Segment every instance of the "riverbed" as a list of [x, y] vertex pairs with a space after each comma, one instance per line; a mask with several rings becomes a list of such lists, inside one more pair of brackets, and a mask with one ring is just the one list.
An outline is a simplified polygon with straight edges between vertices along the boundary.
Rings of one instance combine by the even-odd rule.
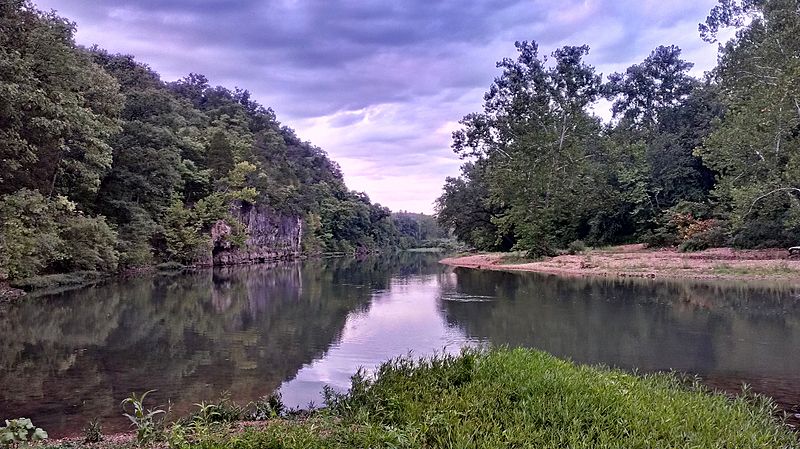
[[24, 416], [56, 437], [77, 434], [92, 419], [101, 419], [105, 432], [128, 430], [119, 402], [133, 392], [155, 389], [150, 405], [170, 406], [176, 415], [189, 413], [197, 402], [217, 400], [223, 393], [238, 402], [247, 402], [279, 388], [288, 406], [320, 405], [323, 385], [346, 390], [351, 375], [360, 367], [371, 368], [388, 358], [406, 354], [421, 356], [438, 351], [458, 351], [461, 346], [489, 344], [534, 347], [581, 363], [602, 364], [643, 372], [676, 370], [700, 376], [707, 385], [736, 393], [745, 382], [755, 391], [774, 397], [785, 410], [794, 410], [800, 401], [800, 289], [790, 284], [719, 281], [558, 277], [554, 275], [473, 270], [440, 265], [436, 254], [402, 253], [394, 256], [358, 260], [343, 258], [207, 270], [118, 281], [44, 297], [31, 297], [0, 310], [0, 420]]

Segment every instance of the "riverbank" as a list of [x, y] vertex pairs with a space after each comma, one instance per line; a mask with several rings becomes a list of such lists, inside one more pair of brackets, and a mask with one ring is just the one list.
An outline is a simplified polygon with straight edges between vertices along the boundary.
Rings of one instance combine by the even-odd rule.
[[[74, 272], [40, 275], [11, 281], [0, 279], [0, 304], [7, 303], [29, 296], [49, 295], [96, 285], [114, 279], [129, 279], [149, 275], [172, 275], [187, 271], [226, 267], [295, 262], [310, 259], [326, 259], [348, 257], [361, 258], [384, 253], [383, 249], [374, 251], [338, 252], [303, 253], [289, 258], [276, 258], [245, 262], [214, 265], [202, 264], [185, 265], [175, 262], [165, 262], [157, 264], [129, 268], [115, 272], [79, 271]], [[406, 250], [396, 250], [411, 252], [443, 252], [443, 248], [415, 248]]]
[[669, 278], [745, 280], [780, 280], [800, 283], [800, 259], [790, 259], [787, 251], [779, 249], [755, 250], [736, 250], [729, 248], [718, 248], [695, 252], [680, 252], [675, 249], [649, 249], [640, 244], [591, 249], [575, 255], [564, 255], [538, 260], [526, 260], [509, 253], [475, 254], [443, 259], [441, 263], [451, 266], [477, 269], [507, 271], [522, 271], [571, 276], [629, 277], [650, 278]]
[[[138, 428], [139, 442], [134, 435], [117, 435], [91, 447], [133, 447], [138, 444], [151, 447], [192, 448], [249, 448], [270, 447], [293, 448], [430, 447], [452, 448], [473, 447], [550, 447], [601, 448], [619, 447], [621, 440], [629, 447], [670, 447], [783, 448], [796, 446], [798, 438], [772, 414], [772, 403], [763, 397], [730, 397], [707, 390], [696, 383], [672, 374], [637, 376], [616, 370], [578, 365], [538, 351], [523, 349], [494, 349], [489, 351], [469, 350], [460, 355], [418, 360], [400, 358], [385, 363], [376, 370], [376, 378], [354, 375], [349, 393], [326, 392], [326, 408], [303, 414], [285, 413], [278, 402], [261, 402], [265, 409], [251, 406], [248, 411], [228, 405], [202, 404], [196, 414], [172, 424], [146, 423], [147, 431]], [[80, 442], [64, 440], [55, 443], [62, 445]], [[259, 416], [263, 421], [251, 421]]]

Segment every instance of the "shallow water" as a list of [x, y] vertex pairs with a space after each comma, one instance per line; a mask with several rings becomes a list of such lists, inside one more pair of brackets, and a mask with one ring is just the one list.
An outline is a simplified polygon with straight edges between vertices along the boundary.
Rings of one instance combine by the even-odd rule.
[[358, 367], [372, 368], [385, 359], [405, 354], [424, 355], [439, 351], [456, 351], [463, 345], [489, 343], [535, 347], [579, 362], [598, 363], [642, 371], [679, 370], [702, 376], [709, 385], [736, 392], [746, 382], [756, 391], [772, 395], [787, 409], [800, 403], [800, 291], [780, 285], [565, 278], [527, 273], [484, 272], [440, 266], [437, 255], [405, 253], [398, 256], [363, 260], [339, 259], [218, 269], [179, 275], [141, 278], [27, 300], [0, 310], [0, 419], [26, 416], [55, 436], [79, 433], [90, 419], [101, 418], [106, 432], [127, 429], [118, 404], [131, 393], [155, 389], [150, 405], [169, 404], [178, 415], [191, 411], [195, 402], [214, 400], [226, 391], [234, 401], [246, 402], [279, 388], [289, 406], [320, 404], [323, 384], [343, 390]]

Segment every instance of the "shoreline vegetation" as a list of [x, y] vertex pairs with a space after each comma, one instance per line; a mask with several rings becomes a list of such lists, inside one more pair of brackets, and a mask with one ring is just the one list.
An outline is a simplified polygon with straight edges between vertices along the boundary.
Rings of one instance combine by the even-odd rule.
[[564, 254], [551, 257], [530, 259], [519, 253], [483, 253], [462, 255], [443, 259], [439, 262], [448, 266], [486, 270], [534, 272], [551, 275], [675, 279], [754, 281], [762, 280], [795, 282], [800, 283], [800, 260], [790, 258], [786, 250], [776, 249], [752, 250], [739, 250], [728, 248], [716, 248], [693, 252], [682, 252], [672, 248], [649, 248], [641, 244], [635, 244], [583, 250], [573, 254]]
[[[160, 264], [128, 268], [118, 272], [80, 271], [65, 273], [39, 275], [8, 282], [0, 281], [0, 304], [11, 302], [32, 294], [37, 296], [60, 293], [67, 290], [83, 288], [114, 279], [126, 279], [144, 275], [159, 274], [168, 275], [196, 269], [213, 268], [213, 265], [186, 265], [176, 262], [165, 262]], [[270, 260], [258, 263], [273, 263], [298, 261], [310, 258], [363, 257], [382, 253], [384, 251], [372, 250], [368, 252], [353, 253], [339, 252], [330, 252], [310, 254], [301, 254], [295, 257]], [[440, 253], [459, 248], [457, 244], [449, 240], [429, 241], [418, 242], [433, 245], [405, 248], [395, 248], [392, 250], [419, 253]], [[247, 262], [236, 265], [252, 265], [257, 263]]]
[[772, 400], [745, 392], [733, 398], [707, 389], [694, 379], [673, 373], [636, 375], [609, 368], [580, 365], [535, 350], [499, 348], [489, 349], [463, 349], [460, 355], [440, 355], [419, 359], [402, 357], [385, 362], [370, 375], [361, 370], [352, 377], [351, 388], [346, 394], [324, 389], [325, 407], [306, 411], [288, 411], [274, 394], [242, 408], [227, 401], [198, 404], [195, 414], [168, 423], [161, 408], [153, 407], [145, 397], [136, 395], [122, 403], [133, 411], [134, 432], [103, 437], [98, 422], [87, 426], [84, 437], [36, 442], [38, 448], [121, 447], [218, 448], [291, 448], [432, 447], [453, 448], [476, 447], [563, 447], [582, 448], [631, 447], [664, 447], [789, 448], [797, 444], [797, 437], [776, 415]]

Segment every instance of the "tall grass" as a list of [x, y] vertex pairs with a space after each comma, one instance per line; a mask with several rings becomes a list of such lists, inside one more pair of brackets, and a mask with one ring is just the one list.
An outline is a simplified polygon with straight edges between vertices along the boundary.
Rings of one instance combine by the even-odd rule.
[[773, 407], [768, 399], [750, 396], [733, 399], [706, 391], [696, 384], [687, 384], [676, 375], [635, 376], [621, 371], [577, 365], [540, 352], [522, 349], [495, 349], [488, 351], [468, 350], [457, 356], [444, 355], [421, 360], [401, 358], [384, 363], [370, 378], [360, 373], [353, 377], [351, 390], [344, 395], [327, 390], [327, 408], [308, 419], [298, 421], [278, 420], [265, 427], [194, 442], [192, 447], [211, 448], [351, 448], [374, 447], [420, 448], [505, 448], [509, 447], [558, 448], [795, 448], [797, 438], [772, 417]]

